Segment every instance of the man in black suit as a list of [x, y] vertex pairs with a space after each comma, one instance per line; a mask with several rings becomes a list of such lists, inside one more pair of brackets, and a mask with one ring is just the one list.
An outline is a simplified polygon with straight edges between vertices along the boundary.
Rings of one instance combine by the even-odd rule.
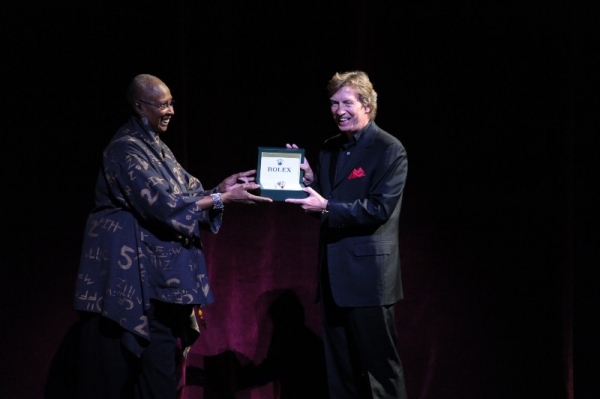
[[[321, 221], [319, 247], [319, 287], [329, 388], [331, 399], [375, 398], [379, 399], [406, 398], [403, 370], [397, 349], [397, 334], [394, 318], [394, 306], [403, 296], [400, 268], [399, 241], [399, 218], [403, 193], [407, 174], [407, 157], [405, 149], [398, 139], [381, 129], [374, 122], [377, 110], [377, 95], [366, 73], [358, 71], [335, 74], [328, 84], [331, 112], [341, 133], [326, 140], [321, 149], [315, 174], [306, 161], [302, 166], [308, 197], [301, 199], [287, 199], [286, 202], [299, 204], [307, 212], [319, 212]], [[287, 148], [298, 148], [295, 144], [287, 144]]]

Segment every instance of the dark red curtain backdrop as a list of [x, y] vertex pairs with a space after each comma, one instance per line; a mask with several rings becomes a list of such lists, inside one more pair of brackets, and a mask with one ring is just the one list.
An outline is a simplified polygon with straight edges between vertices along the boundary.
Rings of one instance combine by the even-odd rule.
[[[137, 73], [153, 73], [169, 84], [178, 106], [165, 140], [183, 164], [209, 188], [234, 172], [256, 168], [258, 146], [300, 145], [313, 165], [321, 142], [336, 132], [329, 115], [325, 85], [334, 72], [361, 68], [369, 73], [379, 94], [378, 124], [399, 138], [408, 150], [409, 170], [401, 219], [401, 250], [405, 298], [396, 307], [400, 351], [410, 399], [549, 399], [598, 398], [598, 329], [591, 321], [597, 310], [598, 207], [594, 192], [598, 177], [590, 167], [598, 156], [598, 74], [593, 59], [599, 44], [595, 27], [599, 11], [574, 1], [542, 6], [526, 2], [513, 6], [477, 5], [472, 2], [419, 5], [351, 1], [343, 3], [235, 3], [204, 2], [155, 5], [136, 3], [129, 5], [9, 6], [3, 27], [4, 123], [3, 213], [1, 248], [2, 348], [0, 398], [42, 398], [47, 378], [61, 372], [68, 381], [70, 329], [76, 319], [71, 301], [85, 217], [92, 206], [94, 183], [103, 147], [128, 114], [123, 89]], [[297, 207], [282, 202], [255, 206], [228, 205], [220, 233], [203, 237], [216, 302], [203, 310], [207, 326], [188, 356], [183, 399], [265, 399], [318, 398], [324, 381], [319, 312], [315, 302], [317, 222]]]

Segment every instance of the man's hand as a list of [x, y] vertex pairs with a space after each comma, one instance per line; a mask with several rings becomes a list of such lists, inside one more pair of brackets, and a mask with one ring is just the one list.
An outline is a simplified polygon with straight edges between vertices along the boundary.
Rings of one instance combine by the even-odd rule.
[[288, 203], [300, 204], [302, 209], [303, 209], [307, 212], [322, 212], [326, 210], [327, 205], [328, 201], [325, 199], [318, 193], [310, 187], [302, 188], [302, 191], [306, 192], [310, 195], [308, 197], [300, 199], [290, 198], [284, 200]]
[[[304, 172], [304, 173], [302, 181], [305, 186], [309, 186], [314, 180], [314, 174], [306, 158], [304, 156], [304, 160], [300, 167]], [[298, 149], [298, 146], [295, 144], [286, 144], [286, 148], [291, 149]]]

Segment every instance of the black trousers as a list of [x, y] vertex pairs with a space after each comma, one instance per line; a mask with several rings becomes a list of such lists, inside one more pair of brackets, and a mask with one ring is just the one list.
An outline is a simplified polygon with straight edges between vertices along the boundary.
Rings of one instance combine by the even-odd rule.
[[321, 311], [329, 390], [331, 399], [407, 399], [403, 369], [397, 350], [397, 334], [394, 317], [394, 306], [346, 308], [337, 306], [332, 298], [327, 272], [323, 270], [321, 285]]
[[121, 341], [123, 330], [117, 323], [98, 314], [83, 314], [78, 361], [76, 391], [75, 398], [80, 399], [177, 399], [178, 367], [182, 358], [178, 338], [182, 335], [184, 323], [189, 323], [189, 316], [192, 311], [192, 306], [169, 304], [155, 301], [148, 315], [150, 335], [150, 342], [139, 358], [124, 347]]

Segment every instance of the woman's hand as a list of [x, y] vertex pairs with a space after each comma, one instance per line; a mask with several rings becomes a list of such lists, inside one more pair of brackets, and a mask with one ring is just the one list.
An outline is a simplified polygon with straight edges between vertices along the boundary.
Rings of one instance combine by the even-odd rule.
[[253, 190], [261, 187], [255, 183], [254, 184], [256, 169], [247, 171], [236, 173], [226, 178], [219, 184], [217, 188], [220, 193], [225, 193], [240, 187], [243, 187], [247, 190]]
[[235, 188], [230, 190], [220, 195], [224, 203], [234, 202], [248, 204], [254, 204], [260, 202], [274, 202], [271, 198], [255, 195], [249, 192], [249, 190], [253, 190], [261, 187], [256, 183], [244, 183]]

